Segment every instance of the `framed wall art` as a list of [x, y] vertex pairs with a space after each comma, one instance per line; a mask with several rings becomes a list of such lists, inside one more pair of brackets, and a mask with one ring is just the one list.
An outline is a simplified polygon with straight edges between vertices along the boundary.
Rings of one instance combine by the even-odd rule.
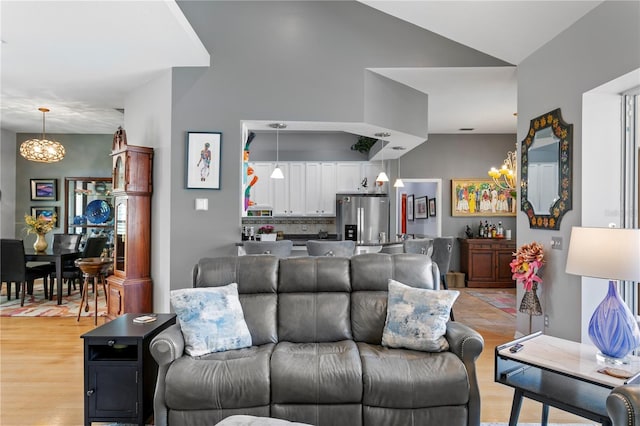
[[415, 199], [414, 213], [416, 219], [427, 219], [428, 217], [427, 202], [427, 198], [428, 197], [425, 196], [416, 198]]
[[57, 201], [57, 179], [30, 179], [31, 193], [31, 201]]
[[436, 215], [436, 199], [434, 198], [429, 198], [428, 201], [428, 213], [429, 217], [435, 217]]
[[414, 195], [412, 194], [407, 196], [406, 206], [407, 216], [407, 220], [410, 221], [414, 221]]
[[37, 218], [41, 216], [48, 220], [52, 220], [55, 213], [57, 219], [54, 228], [58, 228], [60, 219], [58, 215], [58, 208], [55, 206], [31, 206], [31, 215]]
[[193, 189], [220, 189], [221, 145], [222, 132], [187, 132], [186, 167], [186, 187]]
[[454, 178], [452, 181], [451, 190], [452, 216], [515, 216], [517, 205], [516, 198], [517, 194], [515, 190], [503, 189], [496, 185], [492, 179], [479, 178], [475, 179], [460, 179]]

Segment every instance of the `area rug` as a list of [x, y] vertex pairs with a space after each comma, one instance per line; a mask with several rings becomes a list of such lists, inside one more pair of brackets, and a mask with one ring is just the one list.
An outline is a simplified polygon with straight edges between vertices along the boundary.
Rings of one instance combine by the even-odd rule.
[[[24, 306], [20, 307], [20, 298], [16, 298], [13, 290], [11, 300], [7, 300], [6, 285], [2, 285], [2, 292], [0, 295], [0, 316], [5, 317], [15, 316], [28, 317], [76, 317], [80, 306], [81, 296], [79, 289], [73, 290], [70, 296], [67, 296], [66, 284], [63, 289], [62, 305], [57, 305], [56, 297], [52, 300], [45, 299], [43, 285], [37, 281], [34, 287], [33, 295], [26, 294]], [[106, 316], [106, 302], [101, 286], [100, 288], [98, 302], [98, 316]], [[82, 310], [81, 316], [94, 316], [94, 293], [90, 289], [89, 294], [89, 311]]]
[[488, 289], [480, 291], [476, 291], [470, 290], [466, 293], [481, 300], [511, 315], [516, 316], [516, 296], [513, 290]]

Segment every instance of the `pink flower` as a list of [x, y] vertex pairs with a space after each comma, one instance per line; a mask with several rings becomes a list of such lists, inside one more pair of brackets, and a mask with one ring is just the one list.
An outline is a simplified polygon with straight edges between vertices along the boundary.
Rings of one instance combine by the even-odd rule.
[[544, 263], [544, 253], [543, 246], [535, 242], [521, 246], [514, 255], [514, 259], [510, 264], [513, 279], [522, 284], [525, 291], [531, 291], [534, 283], [542, 283], [542, 279], [538, 275]]

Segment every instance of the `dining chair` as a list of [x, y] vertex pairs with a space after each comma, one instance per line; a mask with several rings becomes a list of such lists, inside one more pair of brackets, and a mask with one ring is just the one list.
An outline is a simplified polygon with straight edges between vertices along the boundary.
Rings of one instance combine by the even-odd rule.
[[350, 258], [355, 254], [356, 246], [354, 241], [350, 240], [338, 241], [308, 240], [306, 245], [309, 256], [330, 256]]
[[[107, 243], [108, 239], [106, 236], [89, 237], [87, 239], [80, 258], [91, 258], [100, 257]], [[80, 281], [80, 290], [82, 293], [83, 279], [83, 275], [80, 269], [75, 265], [74, 260], [68, 264], [64, 265], [62, 278], [67, 282], [67, 287], [68, 295], [71, 294], [72, 285], [74, 290], [76, 289], [76, 281]], [[55, 271], [50, 272], [51, 277], [50, 284], [50, 299], [53, 295], [53, 283], [55, 275]], [[55, 239], [54, 241], [54, 251], [55, 249]], [[68, 240], [66, 243], [71, 244]], [[77, 242], [79, 247], [80, 241]]]
[[290, 257], [293, 246], [293, 242], [290, 240], [266, 241], [254, 241], [250, 240], [248, 241], [244, 241], [243, 244], [246, 254], [270, 254], [280, 258]]
[[[432, 259], [438, 266], [441, 276], [441, 281], [443, 289], [448, 290], [448, 285], [446, 281], [446, 275], [449, 269], [451, 259], [454, 240], [454, 237], [436, 237], [433, 241], [433, 248]], [[453, 311], [451, 309], [451, 320], [454, 320]]]
[[433, 251], [433, 238], [420, 238], [418, 239], [408, 239], [403, 241], [403, 250], [405, 253], [424, 254], [432, 257]]
[[39, 278], [43, 278], [43, 283], [45, 298], [48, 299], [47, 280], [48, 274], [46, 270], [38, 270], [38, 268], [31, 268], [26, 265], [24, 245], [23, 240], [11, 239], [1, 239], [0, 244], [0, 282], [6, 282], [8, 299], [10, 299], [11, 287], [12, 282], [16, 282], [16, 298], [18, 295], [18, 284], [20, 284], [20, 288], [21, 306], [24, 306], [24, 299], [27, 292], [27, 285], [33, 286], [35, 279]]

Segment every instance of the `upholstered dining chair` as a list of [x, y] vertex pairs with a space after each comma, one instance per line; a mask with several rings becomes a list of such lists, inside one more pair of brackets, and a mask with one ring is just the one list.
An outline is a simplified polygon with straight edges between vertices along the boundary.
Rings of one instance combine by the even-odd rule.
[[16, 298], [18, 295], [18, 283], [20, 286], [21, 306], [24, 306], [24, 299], [27, 292], [27, 285], [32, 287], [36, 278], [43, 278], [43, 282], [45, 298], [48, 298], [47, 285], [47, 274], [46, 270], [38, 270], [38, 268], [30, 268], [26, 266], [24, 244], [22, 240], [12, 239], [1, 239], [0, 244], [0, 282], [6, 282], [8, 299], [10, 299], [11, 287], [12, 282], [16, 282]]
[[403, 241], [403, 249], [405, 253], [424, 254], [432, 257], [433, 251], [433, 238], [421, 238], [419, 239], [408, 239]]
[[[446, 279], [446, 275], [449, 269], [451, 259], [454, 240], [454, 237], [435, 237], [433, 243], [433, 248], [432, 259], [438, 266], [441, 276], [441, 281], [443, 289], [448, 290], [448, 285]], [[450, 317], [453, 322], [454, 319], [453, 310], [452, 308]]]
[[309, 256], [330, 256], [350, 258], [355, 254], [356, 247], [355, 242], [351, 240], [339, 241], [313, 240], [309, 240], [306, 245]]
[[293, 246], [293, 242], [290, 240], [266, 241], [254, 241], [250, 240], [248, 241], [244, 241], [243, 244], [246, 254], [270, 254], [280, 258], [285, 258], [290, 256]]

